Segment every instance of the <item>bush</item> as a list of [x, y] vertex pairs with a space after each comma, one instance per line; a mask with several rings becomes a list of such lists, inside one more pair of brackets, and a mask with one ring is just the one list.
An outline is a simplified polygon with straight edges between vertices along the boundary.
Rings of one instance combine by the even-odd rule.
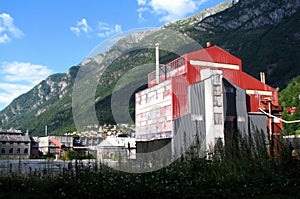
[[[251, 143], [252, 141], [246, 141], [239, 137], [236, 141], [236, 146], [240, 149], [234, 148], [225, 149], [221, 147], [217, 148], [212, 159], [200, 158], [193, 150], [197, 147], [192, 147], [188, 154], [182, 157], [168, 166], [156, 171], [137, 174], [118, 171], [96, 162], [90, 162], [89, 166], [84, 166], [83, 162], [76, 159], [74, 169], [65, 170], [57, 175], [41, 175], [27, 176], [16, 174], [4, 175], [0, 176], [0, 198], [37, 198], [42, 196], [46, 198], [116, 198], [124, 197], [137, 198], [223, 198], [299, 198], [300, 194], [299, 190], [300, 186], [300, 161], [292, 158], [288, 148], [283, 148], [274, 158], [270, 158], [264, 146], [258, 143]], [[75, 154], [71, 149], [67, 154], [71, 156]], [[250, 144], [253, 148], [248, 150]]]
[[77, 154], [76, 153], [73, 149], [69, 149], [66, 153], [66, 156], [67, 160], [72, 160], [77, 158]]

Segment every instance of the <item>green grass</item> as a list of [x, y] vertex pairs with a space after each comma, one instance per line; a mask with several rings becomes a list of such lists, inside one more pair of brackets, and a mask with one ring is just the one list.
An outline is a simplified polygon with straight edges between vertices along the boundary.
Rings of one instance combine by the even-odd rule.
[[210, 161], [206, 159], [197, 157], [192, 151], [165, 168], [152, 172], [136, 174], [118, 171], [101, 164], [94, 164], [88, 168], [83, 166], [80, 161], [74, 168], [74, 172], [65, 171], [55, 176], [51, 175], [39, 176], [23, 176], [16, 174], [8, 174], [0, 176], [0, 198], [172, 198], [279, 198], [299, 198], [300, 194], [299, 190], [300, 186], [300, 161], [291, 158], [289, 150], [284, 148], [277, 157], [271, 160], [264, 148], [256, 148], [256, 153], [246, 150], [249, 145], [244, 142], [240, 142], [240, 150], [228, 150], [223, 153], [223, 149]]

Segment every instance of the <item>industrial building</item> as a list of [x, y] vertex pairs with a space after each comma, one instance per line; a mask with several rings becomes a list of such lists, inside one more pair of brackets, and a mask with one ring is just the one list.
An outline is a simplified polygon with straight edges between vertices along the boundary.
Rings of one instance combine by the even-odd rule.
[[0, 158], [28, 158], [30, 157], [31, 141], [30, 137], [28, 133], [24, 133], [19, 130], [16, 130], [12, 129], [6, 130], [0, 129], [0, 150], [1, 148]]
[[208, 42], [207, 48], [185, 54], [170, 62], [164, 65], [159, 64], [159, 51], [157, 45], [156, 52], [156, 70], [148, 74], [148, 88], [135, 94], [135, 107], [136, 141], [137, 153], [146, 153], [167, 147], [167, 149], [173, 156], [180, 153], [191, 145], [196, 143], [201, 153], [205, 156], [212, 151], [218, 142], [228, 147], [234, 138], [239, 134], [254, 139], [258, 132], [262, 132], [266, 139], [266, 146], [272, 144], [267, 140], [271, 140], [278, 144], [278, 138], [282, 137], [282, 124], [280, 120], [269, 117], [266, 113], [281, 118], [280, 114], [282, 107], [278, 105], [278, 91], [275, 89], [265, 84], [265, 77], [262, 72], [260, 81], [243, 72], [241, 59], [216, 46], [213, 46]]

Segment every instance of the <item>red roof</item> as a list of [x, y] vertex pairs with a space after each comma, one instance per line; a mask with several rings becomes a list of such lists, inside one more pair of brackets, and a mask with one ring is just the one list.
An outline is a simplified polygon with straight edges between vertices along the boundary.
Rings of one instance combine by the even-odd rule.
[[241, 71], [242, 69], [242, 60], [234, 56], [228, 52], [216, 46], [212, 46], [212, 47], [207, 48], [192, 52], [188, 53], [184, 55], [187, 60], [198, 60], [217, 63], [222, 63], [239, 65]]
[[52, 137], [48, 140], [57, 146], [58, 147], [60, 148], [65, 146], [60, 142], [54, 138], [53, 139]]

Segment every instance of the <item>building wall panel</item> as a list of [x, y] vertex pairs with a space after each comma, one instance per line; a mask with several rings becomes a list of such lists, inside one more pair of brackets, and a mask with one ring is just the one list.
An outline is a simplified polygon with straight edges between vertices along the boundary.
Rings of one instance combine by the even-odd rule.
[[267, 125], [267, 116], [263, 114], [253, 114], [249, 113], [249, 128], [250, 130], [249, 135], [252, 139], [252, 141], [256, 144], [260, 144], [261, 141], [263, 145], [264, 144], [267, 145], [269, 139]]
[[192, 147], [197, 150], [198, 150], [199, 154], [205, 155], [206, 153], [206, 143], [205, 124], [203, 120], [199, 120], [195, 119], [194, 118], [192, 114], [188, 114], [174, 120], [174, 130], [175, 134], [173, 139], [172, 140], [173, 152], [175, 156], [175, 157], [180, 154], [182, 154], [187, 150], [191, 149], [191, 147]]
[[166, 81], [161, 83], [143, 91], [136, 95], [137, 100], [141, 99], [141, 103], [136, 103], [136, 137], [138, 141], [142, 141], [156, 139], [160, 139], [172, 137], [172, 125], [168, 124], [172, 121], [172, 98], [171, 81]]
[[173, 119], [180, 117], [188, 113], [188, 88], [189, 84], [186, 78], [181, 77], [177, 77], [172, 79], [172, 95], [173, 115]]

